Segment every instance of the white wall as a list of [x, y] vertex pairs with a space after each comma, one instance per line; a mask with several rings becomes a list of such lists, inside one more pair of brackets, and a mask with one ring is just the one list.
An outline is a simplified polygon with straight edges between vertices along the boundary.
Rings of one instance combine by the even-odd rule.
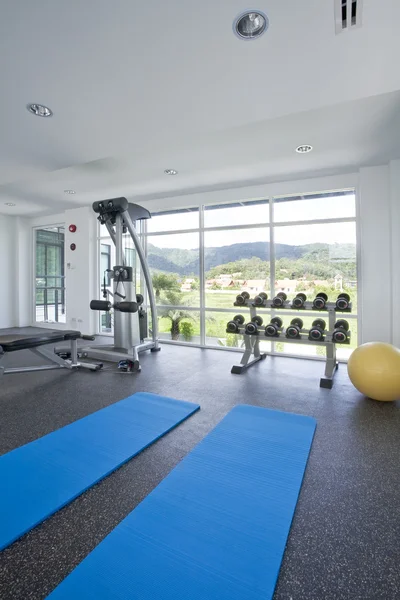
[[32, 303], [33, 291], [32, 287], [33, 281], [32, 272], [33, 274], [32, 249], [32, 227], [29, 219], [21, 217], [16, 217], [14, 245], [15, 245], [15, 283], [16, 291], [15, 314], [15, 327], [21, 327], [30, 326], [32, 321]]
[[16, 316], [15, 312], [16, 298], [16, 286], [17, 284], [15, 274], [15, 241], [16, 219], [15, 217], [0, 215], [0, 267], [1, 275], [0, 279], [1, 283], [0, 288], [0, 328], [14, 327]]
[[176, 196], [146, 201], [137, 201], [142, 204], [151, 212], [202, 205], [255, 200], [259, 200], [274, 196], [296, 195], [301, 194], [323, 192], [340, 189], [350, 189], [356, 187], [358, 180], [358, 173], [347, 174], [331, 176], [304, 179], [250, 186], [199, 193]]
[[[65, 237], [66, 289], [66, 304], [67, 328], [76, 329], [85, 334], [94, 334], [96, 330], [96, 319], [98, 314], [90, 310], [90, 301], [98, 296], [95, 292], [97, 277], [97, 246], [96, 242], [97, 224], [95, 215], [90, 207], [85, 207], [65, 211], [65, 219], [66, 233]], [[76, 225], [77, 229], [75, 233], [70, 232], [68, 226], [72, 224]], [[70, 249], [71, 244], [77, 245], [75, 250]]]
[[392, 342], [392, 297], [391, 282], [392, 278], [391, 259], [391, 239], [390, 194], [389, 165], [381, 166], [364, 168], [360, 169], [358, 192], [359, 219], [358, 223], [359, 245], [361, 249], [360, 274], [361, 290], [359, 305], [362, 323], [361, 334], [361, 342], [376, 341], [383, 341]]
[[389, 167], [390, 195], [391, 238], [391, 252], [392, 298], [392, 319], [393, 343], [400, 348], [400, 160], [390, 162]]

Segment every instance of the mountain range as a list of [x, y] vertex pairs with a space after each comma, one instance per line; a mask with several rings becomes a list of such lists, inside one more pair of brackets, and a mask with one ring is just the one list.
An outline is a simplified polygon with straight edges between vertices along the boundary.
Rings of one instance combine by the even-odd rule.
[[[199, 267], [199, 249], [160, 248], [148, 243], [148, 262], [152, 270], [175, 273], [181, 276], [187, 276], [198, 273]], [[315, 260], [333, 260], [338, 262], [355, 261], [355, 246], [351, 244], [336, 244], [332, 245], [320, 243], [296, 246], [283, 244], [275, 244], [275, 256], [276, 260], [283, 258], [294, 260], [302, 259]], [[206, 272], [214, 267], [243, 259], [259, 258], [264, 261], [270, 261], [270, 243], [262, 242], [239, 243], [226, 246], [205, 248], [204, 257]]]

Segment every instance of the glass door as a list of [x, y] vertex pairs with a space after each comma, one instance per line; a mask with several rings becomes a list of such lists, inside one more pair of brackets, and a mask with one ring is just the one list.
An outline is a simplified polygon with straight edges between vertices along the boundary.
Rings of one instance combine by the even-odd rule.
[[65, 250], [65, 231], [63, 226], [52, 226], [35, 230], [35, 321], [38, 323], [66, 323], [64, 254]]

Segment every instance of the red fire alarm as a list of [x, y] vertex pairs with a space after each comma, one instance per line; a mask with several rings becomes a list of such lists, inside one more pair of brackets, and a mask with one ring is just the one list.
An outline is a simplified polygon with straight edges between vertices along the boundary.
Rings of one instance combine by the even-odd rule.
[[77, 229], [76, 225], [72, 224], [69, 226], [69, 230], [71, 233], [75, 233]]
[[76, 245], [77, 244], [73, 243], [70, 245], [70, 248], [73, 252], [76, 248]]

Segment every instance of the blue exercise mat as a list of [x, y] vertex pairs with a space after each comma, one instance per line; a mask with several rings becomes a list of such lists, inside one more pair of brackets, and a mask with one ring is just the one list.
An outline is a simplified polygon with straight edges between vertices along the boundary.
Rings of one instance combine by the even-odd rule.
[[0, 479], [1, 483], [0, 506], [0, 549], [4, 548], [51, 515], [154, 442], [199, 409], [198, 405], [146, 393], [138, 393], [12, 451], [0, 457]]
[[52, 600], [118, 600], [270, 600], [273, 595], [316, 425], [312, 418], [249, 406], [238, 406], [183, 460], [137, 508], [128, 515], [48, 597]]

